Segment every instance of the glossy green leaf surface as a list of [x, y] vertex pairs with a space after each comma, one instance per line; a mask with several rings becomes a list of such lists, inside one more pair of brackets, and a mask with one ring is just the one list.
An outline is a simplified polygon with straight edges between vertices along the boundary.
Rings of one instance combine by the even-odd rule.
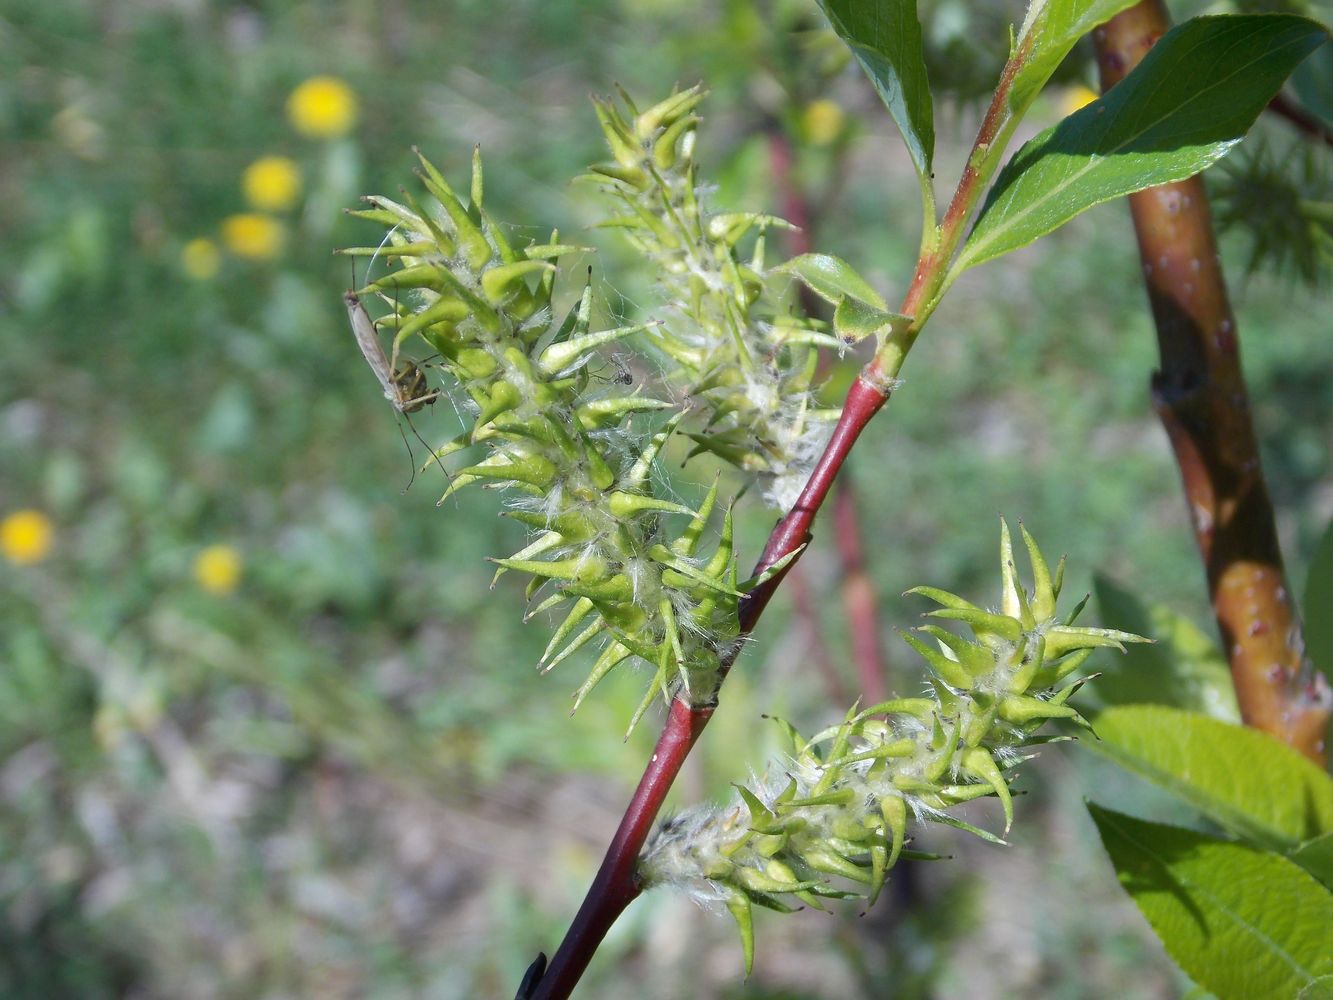
[[1019, 47], [1028, 49], [1026, 59], [1016, 75], [1010, 91], [1009, 104], [1015, 115], [1021, 116], [1059, 65], [1082, 36], [1133, 4], [1136, 0], [1049, 0], [1037, 15], [1020, 40]]
[[1333, 830], [1333, 778], [1296, 751], [1263, 732], [1163, 706], [1137, 705], [1108, 708], [1091, 719], [1098, 740], [1083, 740], [1080, 744], [1099, 753], [1184, 800], [1212, 820], [1240, 836], [1271, 849], [1286, 851]]
[[1169, 954], [1192, 979], [1223, 1000], [1291, 997], [1333, 970], [1333, 950], [1329, 941], [1333, 923], [1333, 895], [1307, 873], [1282, 856], [1244, 844], [1219, 839], [1189, 830], [1148, 822], [1088, 804], [1120, 882], [1157, 933]]
[[867, 74], [901, 132], [918, 173], [924, 176], [930, 175], [934, 146], [933, 109], [924, 59], [922, 32], [916, 9], [916, 0], [820, 0], [820, 4], [834, 30], [846, 43]]
[[1314, 21], [1291, 15], [1231, 15], [1191, 19], [1163, 36], [1129, 75], [1105, 95], [1023, 145], [1000, 173], [953, 269], [957, 272], [1024, 246], [1096, 204], [1152, 186], [1188, 178], [1215, 162], [1240, 140], [1295, 66], [1324, 40], [1327, 31]]
[[1315, 666], [1327, 675], [1333, 674], [1333, 523], [1329, 524], [1317, 548], [1309, 568], [1302, 607], [1307, 652]]
[[1101, 574], [1094, 575], [1094, 591], [1103, 624], [1153, 639], [1155, 643], [1128, 646], [1123, 655], [1102, 658], [1100, 676], [1087, 692], [1107, 705], [1152, 703], [1194, 711], [1233, 723], [1240, 719], [1228, 663], [1212, 638], [1187, 618], [1164, 605], [1146, 602]]

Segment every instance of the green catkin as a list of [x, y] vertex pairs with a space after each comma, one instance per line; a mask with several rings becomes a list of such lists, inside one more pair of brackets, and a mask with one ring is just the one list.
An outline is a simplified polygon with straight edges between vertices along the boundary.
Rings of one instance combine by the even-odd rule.
[[627, 114], [614, 102], [597, 100], [597, 114], [614, 160], [596, 166], [584, 177], [604, 192], [609, 210], [601, 225], [619, 230], [639, 253], [656, 266], [665, 323], [652, 343], [670, 358], [680, 389], [700, 413], [687, 432], [696, 444], [693, 454], [708, 452], [758, 477], [766, 500], [784, 510], [790, 507], [827, 439], [838, 411], [816, 408], [811, 391], [819, 345], [843, 351], [848, 341], [828, 334], [819, 323], [785, 308], [779, 293], [792, 279], [766, 264], [767, 230], [790, 225], [768, 214], [710, 212], [699, 183], [694, 152], [699, 119], [694, 112], [707, 94], [694, 86], [639, 114], [626, 96]]
[[[548, 669], [594, 639], [601, 649], [588, 679], [576, 694], [576, 705], [609, 670], [634, 658], [647, 662], [654, 673], [638, 719], [654, 694], [680, 693], [704, 704], [714, 697], [721, 662], [736, 638], [737, 583], [728, 512], [721, 541], [711, 556], [699, 551], [703, 529], [716, 500], [716, 486], [698, 512], [655, 494], [650, 466], [684, 414], [676, 413], [644, 438], [631, 424], [673, 405], [611, 380], [590, 378], [589, 363], [597, 349], [650, 329], [649, 324], [602, 330], [592, 329], [590, 289], [562, 322], [552, 316], [552, 275], [557, 259], [577, 249], [557, 240], [516, 248], [483, 208], [481, 158], [474, 158], [471, 195], [466, 204], [423, 156], [421, 178], [431, 198], [424, 205], [408, 194], [402, 203], [380, 196], [369, 197], [370, 210], [352, 213], [389, 227], [384, 257], [391, 270], [356, 294], [380, 296], [393, 310], [379, 325], [395, 331], [394, 349], [408, 336], [420, 335], [439, 356], [469, 414], [469, 428], [436, 451], [436, 458], [479, 449], [483, 454], [457, 470], [441, 501], [470, 484], [483, 483], [507, 490], [511, 515], [535, 530], [529, 543], [508, 558], [495, 559], [498, 569], [531, 575], [530, 595], [541, 610], [567, 606], [566, 616], [541, 664]], [[368, 247], [345, 251], [361, 256], [376, 252]]]
[[1009, 529], [1001, 522], [1002, 601], [998, 612], [986, 611], [944, 591], [924, 587], [913, 590], [942, 606], [930, 616], [967, 625], [971, 639], [931, 625], [920, 629], [936, 641], [932, 646], [911, 636], [908, 641], [927, 660], [930, 694], [849, 711], [844, 721], [806, 741], [784, 722], [791, 749], [773, 778], [738, 788], [738, 799], [725, 808], [698, 807], [659, 824], [638, 862], [642, 885], [681, 888], [701, 901], [724, 904], [739, 923], [748, 975], [753, 959], [752, 905], [789, 911], [788, 899], [819, 907], [819, 897], [865, 897], [873, 902], [903, 850], [909, 823], [941, 822], [998, 842], [1000, 838], [950, 815], [950, 808], [985, 795], [1000, 799], [1007, 833], [1013, 818], [1008, 773], [1050, 737], [1036, 735], [1046, 720], [1060, 718], [1087, 725], [1066, 701], [1083, 681], [1071, 677], [1093, 649], [1146, 640], [1121, 631], [1073, 626], [1079, 608], [1062, 621], [1055, 614], [1064, 561], [1053, 575], [1027, 530], [1019, 526], [1034, 576], [1031, 595], [1017, 582]]
[[[552, 315], [554, 276], [558, 259], [580, 249], [557, 239], [516, 248], [484, 209], [481, 155], [475, 153], [468, 197], [461, 197], [423, 156], [419, 176], [430, 198], [369, 196], [370, 208], [352, 213], [389, 229], [383, 244], [343, 252], [384, 259], [390, 269], [356, 295], [377, 294], [392, 310], [378, 325], [394, 331], [394, 357], [406, 337], [419, 336], [439, 355], [471, 417], [468, 429], [435, 451], [434, 460], [483, 448], [482, 456], [458, 469], [442, 500], [473, 483], [504, 488], [510, 497], [508, 514], [534, 530], [530, 542], [508, 558], [495, 559], [498, 569], [529, 574], [535, 610], [568, 608], [540, 665], [546, 671], [586, 646], [600, 649], [588, 678], [575, 694], [575, 708], [605, 674], [624, 662], [645, 661], [652, 671], [648, 695], [633, 716], [636, 722], [655, 695], [682, 695], [692, 704], [711, 704], [725, 663], [736, 651], [738, 586], [728, 510], [718, 546], [708, 557], [698, 547], [716, 499], [716, 486], [698, 512], [656, 494], [650, 473], [658, 452], [678, 429], [694, 441], [694, 453], [710, 452], [763, 480], [769, 498], [784, 508], [796, 496], [838, 413], [811, 409], [816, 346], [846, 346], [812, 321], [784, 309], [778, 288], [791, 280], [764, 265], [765, 231], [782, 221], [760, 214], [716, 214], [705, 209], [693, 156], [700, 88], [678, 92], [629, 120], [609, 101], [594, 104], [614, 159], [591, 172], [619, 214], [605, 223], [621, 229], [659, 273], [667, 321], [593, 330], [590, 287], [563, 321]], [[609, 345], [645, 340], [669, 357], [677, 370], [670, 403], [612, 379], [591, 377], [588, 362]], [[657, 411], [674, 411], [643, 443], [641, 427]], [[739, 244], [753, 235], [745, 260]]]

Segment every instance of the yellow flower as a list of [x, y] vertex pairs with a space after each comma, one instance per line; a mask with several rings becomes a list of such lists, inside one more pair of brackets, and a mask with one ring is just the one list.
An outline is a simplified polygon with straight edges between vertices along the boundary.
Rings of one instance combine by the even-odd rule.
[[216, 276], [220, 265], [220, 254], [217, 246], [212, 240], [201, 237], [190, 240], [181, 251], [181, 266], [189, 277], [202, 281], [209, 280]]
[[54, 530], [50, 519], [42, 512], [31, 509], [23, 509], [10, 514], [0, 522], [0, 550], [8, 561], [15, 565], [30, 565], [42, 561], [49, 554], [53, 541]]
[[845, 115], [841, 107], [834, 101], [827, 99], [817, 99], [807, 105], [802, 114], [802, 127], [812, 145], [819, 146], [827, 146], [834, 142], [842, 133], [845, 122]]
[[1066, 88], [1059, 102], [1059, 108], [1062, 115], [1066, 116], [1070, 115], [1096, 100], [1101, 95], [1082, 84]]
[[267, 156], [255, 161], [243, 172], [242, 185], [246, 200], [255, 208], [267, 211], [281, 211], [292, 207], [299, 196], [303, 184], [298, 166], [291, 160], [280, 156]]
[[240, 581], [242, 569], [241, 559], [236, 549], [224, 544], [207, 546], [197, 554], [193, 566], [193, 574], [197, 583], [205, 590], [216, 595], [226, 595], [232, 593], [237, 587]]
[[355, 124], [358, 113], [358, 102], [355, 94], [345, 82], [333, 76], [315, 76], [304, 81], [289, 96], [287, 104], [288, 118], [294, 128], [303, 135], [314, 138], [335, 138], [346, 134]]
[[257, 213], [239, 213], [223, 220], [221, 228], [223, 241], [235, 256], [253, 260], [271, 259], [280, 252], [284, 239], [283, 227], [279, 221], [269, 216]]

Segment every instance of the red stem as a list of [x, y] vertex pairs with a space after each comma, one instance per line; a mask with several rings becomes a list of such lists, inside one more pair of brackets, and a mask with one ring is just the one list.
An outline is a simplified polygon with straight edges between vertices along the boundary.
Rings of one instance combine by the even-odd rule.
[[[811, 541], [810, 528], [851, 448], [868, 422], [888, 400], [888, 392], [876, 387], [859, 375], [850, 387], [840, 418], [825, 449], [791, 511], [775, 527], [755, 568], [755, 574], [761, 574]], [[789, 563], [770, 578], [749, 592], [741, 599], [739, 614], [741, 632], [746, 635], [752, 630], [772, 596], [793, 563]]]
[[669, 714], [648, 765], [616, 831], [599, 870], [560, 947], [531, 996], [536, 1000], [568, 997], [612, 924], [641, 890], [634, 871], [637, 858], [665, 798], [686, 757], [711, 716], [713, 708], [692, 708], [678, 699], [671, 704]]
[[834, 498], [833, 514], [835, 535], [842, 566], [842, 597], [848, 624], [854, 662], [860, 683], [860, 692], [864, 703], [875, 704], [887, 699], [886, 667], [876, 612], [876, 599], [873, 585], [866, 569], [854, 491], [845, 469]]

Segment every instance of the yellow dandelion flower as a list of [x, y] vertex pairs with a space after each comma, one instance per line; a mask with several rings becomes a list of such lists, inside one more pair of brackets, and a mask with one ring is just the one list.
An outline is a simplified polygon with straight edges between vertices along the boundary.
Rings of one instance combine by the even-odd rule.
[[12, 513], [0, 521], [0, 551], [9, 562], [15, 565], [32, 565], [46, 558], [53, 544], [54, 530], [50, 519], [42, 512], [31, 509], [23, 509]]
[[186, 274], [191, 278], [202, 281], [209, 280], [216, 276], [220, 266], [220, 252], [214, 241], [201, 237], [190, 240], [183, 248], [181, 254], [181, 265]]
[[330, 76], [316, 76], [303, 81], [289, 96], [287, 106], [288, 119], [298, 132], [311, 138], [335, 138], [346, 134], [355, 124], [358, 114], [357, 96], [343, 80]]
[[1066, 116], [1070, 115], [1096, 100], [1100, 95], [1086, 86], [1080, 84], [1066, 88], [1059, 102], [1059, 108], [1062, 115]]
[[245, 198], [255, 208], [266, 211], [282, 211], [292, 207], [300, 196], [302, 181], [300, 170], [291, 159], [280, 156], [267, 156], [257, 160], [246, 168], [242, 176], [242, 186]]
[[231, 593], [239, 586], [242, 570], [242, 563], [239, 553], [229, 545], [217, 544], [202, 549], [196, 556], [193, 566], [193, 574], [196, 581], [204, 590], [217, 595], [226, 595]]
[[221, 225], [222, 239], [230, 251], [238, 257], [253, 260], [272, 259], [281, 251], [284, 240], [284, 231], [281, 223], [272, 217], [258, 213], [240, 213], [226, 218]]
[[842, 133], [845, 123], [845, 113], [837, 103], [828, 99], [817, 99], [807, 104], [802, 114], [802, 127], [810, 143], [816, 146], [826, 146], [832, 144]]

